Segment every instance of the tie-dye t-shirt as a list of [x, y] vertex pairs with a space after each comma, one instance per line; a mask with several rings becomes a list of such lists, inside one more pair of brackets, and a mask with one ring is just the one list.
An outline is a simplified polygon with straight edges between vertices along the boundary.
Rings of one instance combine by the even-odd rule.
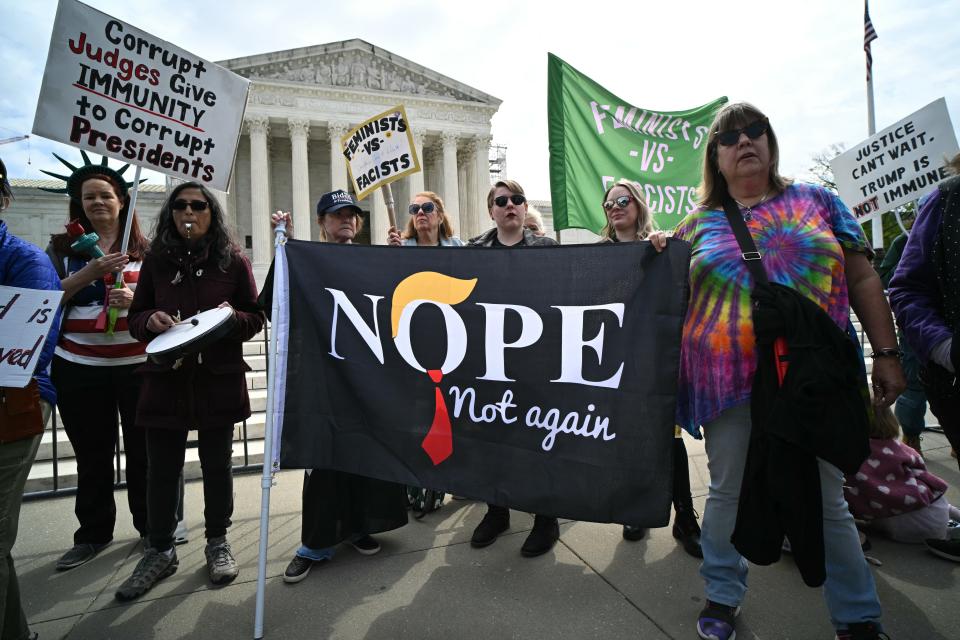
[[[677, 423], [696, 435], [701, 425], [714, 419], [723, 411], [749, 399], [756, 365], [750, 298], [753, 281], [744, 262], [736, 239], [722, 210], [696, 210], [680, 222], [673, 236], [691, 243], [690, 283], [691, 297], [683, 329], [677, 412]], [[849, 303], [844, 271], [843, 249], [868, 251], [862, 230], [846, 206], [831, 192], [810, 184], [793, 184], [784, 193], [754, 208], [747, 225], [761, 254], [769, 280], [792, 287], [820, 305], [842, 329], [848, 324]]]

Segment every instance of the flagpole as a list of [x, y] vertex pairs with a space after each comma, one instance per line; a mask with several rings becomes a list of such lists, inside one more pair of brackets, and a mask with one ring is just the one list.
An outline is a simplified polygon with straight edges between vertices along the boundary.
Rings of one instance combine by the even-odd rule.
[[275, 226], [275, 254], [273, 290], [271, 309], [272, 324], [268, 352], [268, 393], [264, 434], [264, 446], [261, 485], [262, 495], [261, 502], [260, 535], [258, 554], [258, 569], [255, 604], [255, 621], [254, 640], [262, 640], [263, 634], [265, 603], [266, 560], [268, 547], [270, 492], [274, 482], [274, 416], [275, 386], [277, 370], [277, 356], [281, 324], [281, 296], [286, 288], [286, 269], [283, 244], [286, 238], [286, 223], [282, 221]]
[[[874, 103], [874, 95], [872, 75], [872, 56], [870, 43], [877, 38], [869, 13], [868, 0], [865, 0], [864, 27], [864, 47], [866, 62], [867, 108], [868, 137], [874, 135], [876, 131]], [[883, 235], [882, 212], [879, 212], [873, 216], [871, 230], [873, 249], [883, 249]]]

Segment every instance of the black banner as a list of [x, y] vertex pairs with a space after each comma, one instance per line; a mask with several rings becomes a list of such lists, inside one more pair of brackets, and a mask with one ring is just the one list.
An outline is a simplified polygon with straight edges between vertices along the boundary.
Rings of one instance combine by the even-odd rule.
[[434, 488], [533, 513], [593, 521], [664, 527], [669, 519], [675, 402], [682, 323], [688, 295], [689, 245], [672, 239], [662, 255], [647, 243], [507, 249], [374, 247], [291, 241], [286, 244], [289, 278], [289, 336], [284, 398], [280, 459], [283, 468], [330, 468], [418, 486]]

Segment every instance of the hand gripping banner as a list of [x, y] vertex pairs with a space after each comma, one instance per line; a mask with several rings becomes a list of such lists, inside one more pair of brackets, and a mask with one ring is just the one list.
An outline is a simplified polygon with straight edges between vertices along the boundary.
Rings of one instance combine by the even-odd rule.
[[416, 486], [427, 486], [521, 510], [589, 521], [665, 526], [669, 517], [676, 390], [682, 324], [687, 302], [689, 245], [673, 240], [661, 255], [647, 243], [493, 250], [488, 248], [416, 249], [329, 244], [290, 240], [285, 247], [288, 281], [276, 294], [287, 309], [286, 372], [273, 391], [284, 394], [279, 459], [283, 468], [328, 468]]

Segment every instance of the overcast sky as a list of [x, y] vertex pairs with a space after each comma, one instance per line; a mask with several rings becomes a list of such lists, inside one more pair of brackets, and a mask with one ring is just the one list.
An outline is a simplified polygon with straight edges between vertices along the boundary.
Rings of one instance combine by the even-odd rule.
[[[508, 3], [412, 0], [222, 2], [169, 0], [161, 2], [91, 0], [90, 5], [211, 61], [355, 38], [359, 38], [504, 100], [493, 122], [494, 142], [508, 146], [508, 174], [523, 184], [531, 198], [549, 198], [546, 92], [547, 51], [553, 52], [633, 105], [653, 110], [679, 110], [701, 105], [720, 96], [753, 102], [768, 114], [781, 139], [781, 168], [788, 176], [805, 177], [813, 155], [835, 142], [852, 146], [867, 136], [862, 2], [858, 0], [806, 0], [796, 3], [778, 0], [633, 2], [537, 2], [518, 0]], [[956, 132], [960, 117], [960, 36], [957, 0], [873, 0], [870, 13], [879, 39], [873, 42], [876, 118], [878, 131], [940, 97], [945, 97]], [[0, 139], [30, 132], [57, 4], [55, 0], [0, 0], [3, 29], [0, 47], [4, 81], [0, 87]], [[49, 154], [59, 149], [76, 158], [76, 152], [34, 136], [28, 145], [22, 142], [3, 145], [0, 151], [13, 177], [40, 178], [39, 170], [61, 167]]]

